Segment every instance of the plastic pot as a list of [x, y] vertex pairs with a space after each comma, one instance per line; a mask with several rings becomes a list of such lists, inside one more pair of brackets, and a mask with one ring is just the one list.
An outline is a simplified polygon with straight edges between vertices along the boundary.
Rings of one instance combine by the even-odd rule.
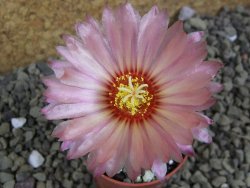
[[[161, 188], [164, 184], [164, 180], [163, 182], [158, 180], [153, 181], [148, 183], [139, 183], [135, 184], [131, 183], [121, 182], [111, 178], [105, 175], [103, 175], [95, 179], [97, 187], [100, 188]], [[187, 159], [187, 156], [185, 156], [181, 163], [172, 171], [168, 174], [167, 174], [165, 178], [165, 182], [178, 172], [180, 168], [184, 165]]]

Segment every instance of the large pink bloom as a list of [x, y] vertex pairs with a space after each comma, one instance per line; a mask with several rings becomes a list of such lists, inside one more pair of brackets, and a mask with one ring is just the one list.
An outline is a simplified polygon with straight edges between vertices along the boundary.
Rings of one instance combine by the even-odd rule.
[[165, 163], [171, 159], [178, 161], [182, 161], [182, 154], [193, 154], [192, 142], [193, 138], [209, 144], [212, 140], [207, 128], [211, 120], [199, 112], [208, 108], [215, 103], [211, 93], [218, 92], [221, 88], [220, 84], [210, 82], [222, 65], [215, 61], [203, 61], [207, 54], [206, 45], [201, 31], [187, 34], [183, 31], [183, 24], [180, 20], [168, 28], [168, 15], [155, 6], [142, 18], [135, 9], [128, 3], [113, 11], [106, 7], [103, 13], [101, 25], [91, 17], [84, 23], [76, 24], [77, 37], [71, 36], [64, 36], [66, 46], [58, 46], [57, 51], [63, 56], [64, 60], [50, 62], [55, 73], [55, 77], [45, 78], [44, 82], [48, 88], [45, 92], [48, 104], [42, 111], [48, 119], [69, 119], [59, 124], [53, 131], [53, 135], [63, 141], [61, 148], [68, 151], [68, 158], [72, 159], [88, 155], [87, 160], [88, 169], [96, 175], [100, 175], [105, 172], [110, 176], [115, 175], [120, 169], [125, 168], [129, 177], [133, 179], [139, 175], [142, 169], [152, 169], [159, 178], [163, 178], [166, 172]]

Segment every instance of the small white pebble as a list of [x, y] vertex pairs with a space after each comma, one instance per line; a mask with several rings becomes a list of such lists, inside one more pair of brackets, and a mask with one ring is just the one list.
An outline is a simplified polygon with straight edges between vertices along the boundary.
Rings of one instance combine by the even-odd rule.
[[123, 181], [123, 182], [130, 183], [131, 183], [131, 180], [129, 178], [125, 178]]
[[227, 183], [223, 183], [221, 186], [221, 188], [229, 188], [229, 185]]
[[37, 168], [42, 165], [45, 159], [44, 158], [37, 150], [33, 150], [29, 156], [29, 157], [28, 161], [31, 166], [35, 168]]
[[171, 160], [167, 163], [170, 165], [171, 165], [175, 162], [172, 160]]
[[144, 176], [143, 177], [143, 181], [146, 182], [150, 182], [154, 179], [154, 175], [152, 171], [150, 170], [146, 170]]
[[232, 42], [233, 42], [237, 39], [237, 35], [232, 35], [234, 36], [227, 36], [228, 39]]
[[122, 168], [119, 172], [118, 170], [118, 173], [123, 172], [123, 170]]
[[195, 10], [188, 6], [185, 6], [181, 8], [178, 18], [180, 19], [178, 20], [186, 20], [192, 17], [196, 12]]
[[138, 182], [142, 182], [142, 180], [141, 176], [138, 176], [135, 181], [135, 182], [140, 183]]
[[11, 123], [14, 129], [15, 128], [19, 128], [23, 127], [23, 126], [26, 122], [27, 121], [26, 118], [20, 117], [16, 118], [11, 118]]

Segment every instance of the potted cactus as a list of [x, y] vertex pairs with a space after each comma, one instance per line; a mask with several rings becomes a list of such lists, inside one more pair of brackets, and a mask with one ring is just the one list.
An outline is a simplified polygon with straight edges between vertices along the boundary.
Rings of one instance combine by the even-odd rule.
[[[207, 128], [213, 121], [200, 112], [215, 104], [212, 94], [221, 90], [221, 85], [210, 81], [223, 65], [216, 61], [204, 61], [207, 55], [206, 44], [203, 37], [203, 32], [185, 33], [183, 29], [183, 23], [178, 21], [168, 28], [169, 18], [166, 11], [161, 11], [155, 6], [146, 14], [142, 17], [128, 2], [114, 10], [104, 8], [101, 24], [89, 16], [85, 22], [76, 24], [77, 36], [63, 35], [66, 46], [58, 46], [57, 51], [62, 56], [61, 60], [50, 61], [50, 66], [54, 72], [54, 76], [47, 77], [43, 80], [48, 89], [43, 93], [49, 104], [42, 109], [42, 113], [50, 120], [64, 119], [54, 130], [52, 135], [62, 140], [61, 150], [68, 150], [67, 159], [73, 159], [86, 156], [86, 164], [89, 170], [97, 179], [98, 187], [158, 187], [182, 166], [186, 158], [185, 156], [194, 154], [192, 144], [194, 139], [207, 143], [213, 141]], [[136, 178], [141, 174], [142, 170], [151, 170], [157, 180], [148, 183], [134, 184]], [[122, 168], [132, 183], [123, 183], [111, 178], [117, 174]], [[180, 163], [172, 173], [166, 176], [167, 172], [166, 164], [170, 159]]]

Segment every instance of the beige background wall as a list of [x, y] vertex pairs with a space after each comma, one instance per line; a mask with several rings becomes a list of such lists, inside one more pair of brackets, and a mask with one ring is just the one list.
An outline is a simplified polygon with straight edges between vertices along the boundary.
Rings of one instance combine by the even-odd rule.
[[[115, 6], [126, 0], [0, 0], [0, 73], [7, 72], [15, 67], [29, 64], [38, 60], [46, 59], [51, 56], [55, 56], [55, 45], [62, 43], [60, 36], [63, 33], [74, 33], [73, 29], [76, 22], [84, 19], [85, 15], [91, 15], [99, 19], [103, 8], [107, 4]], [[188, 5], [202, 13], [214, 14], [224, 5], [228, 5], [229, 7], [233, 7], [239, 3], [244, 4], [250, 4], [250, 0], [129, 0], [141, 13], [145, 13], [152, 5], [157, 4], [162, 8], [167, 8], [172, 17], [183, 5]]]

